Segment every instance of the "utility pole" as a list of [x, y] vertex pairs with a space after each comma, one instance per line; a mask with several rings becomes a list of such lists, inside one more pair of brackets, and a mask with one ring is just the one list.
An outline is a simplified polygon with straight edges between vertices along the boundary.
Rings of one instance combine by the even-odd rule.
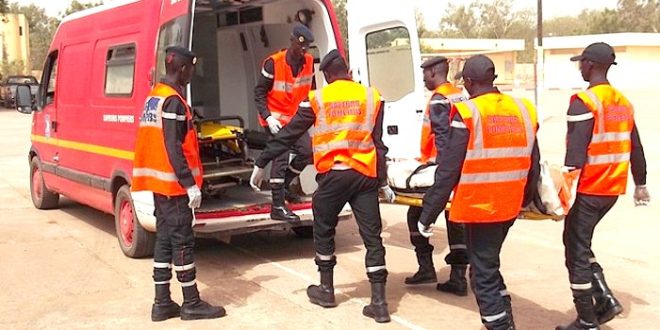
[[543, 65], [543, 27], [542, 20], [543, 22], [542, 7], [542, 0], [537, 0], [537, 44], [535, 48], [536, 50], [534, 65], [534, 95], [535, 105], [538, 110], [539, 106], [539, 91], [540, 87], [539, 83], [540, 69]]

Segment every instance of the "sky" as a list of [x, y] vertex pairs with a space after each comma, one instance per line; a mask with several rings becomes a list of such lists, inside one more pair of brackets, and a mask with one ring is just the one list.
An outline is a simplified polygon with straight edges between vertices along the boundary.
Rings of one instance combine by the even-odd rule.
[[[543, 14], [545, 18], [550, 18], [558, 16], [574, 14], [576, 15], [584, 9], [608, 8], [612, 8], [616, 7], [617, 0], [545, 0], [543, 4]], [[397, 0], [400, 1], [410, 1], [415, 4], [422, 13], [424, 13], [426, 23], [430, 29], [436, 29], [435, 25], [444, 14], [448, 3], [459, 4], [470, 2], [470, 0]], [[72, 0], [9, 0], [16, 1], [22, 5], [27, 5], [33, 3], [45, 8], [47, 15], [56, 16], [67, 8]], [[516, 9], [530, 8], [536, 10], [537, 0], [514, 0]], [[79, 0], [79, 2], [94, 2], [89, 0]], [[107, 0], [104, 2], [109, 2], [113, 0]]]

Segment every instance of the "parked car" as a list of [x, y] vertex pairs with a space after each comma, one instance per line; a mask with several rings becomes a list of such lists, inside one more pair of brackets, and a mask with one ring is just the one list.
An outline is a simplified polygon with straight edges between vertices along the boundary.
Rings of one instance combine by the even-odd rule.
[[0, 101], [3, 106], [7, 108], [11, 108], [15, 107], [16, 93], [16, 86], [21, 84], [25, 84], [30, 86], [32, 98], [35, 99], [39, 88], [39, 83], [34, 76], [16, 75], [11, 75], [2, 80], [0, 84]]

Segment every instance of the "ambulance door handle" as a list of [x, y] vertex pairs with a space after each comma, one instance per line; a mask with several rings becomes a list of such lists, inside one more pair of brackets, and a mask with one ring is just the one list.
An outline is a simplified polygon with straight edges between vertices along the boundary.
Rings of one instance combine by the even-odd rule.
[[54, 156], [53, 156], [52, 160], [57, 163], [58, 161], [59, 163], [59, 155], [57, 154]]
[[57, 132], [58, 122], [56, 121], [51, 121], [51, 127], [53, 132]]

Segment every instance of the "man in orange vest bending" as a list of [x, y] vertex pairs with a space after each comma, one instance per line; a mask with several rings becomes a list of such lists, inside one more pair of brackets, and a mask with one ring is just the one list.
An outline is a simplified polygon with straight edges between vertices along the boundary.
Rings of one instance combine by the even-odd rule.
[[[264, 61], [260, 77], [255, 90], [255, 99], [259, 115], [260, 124], [273, 136], [278, 133], [280, 129], [288, 124], [297, 111], [300, 103], [306, 99], [313, 84], [313, 57], [305, 51], [314, 40], [311, 30], [298, 22], [293, 29], [290, 47], [272, 54]], [[270, 183], [272, 198], [271, 218], [275, 220], [290, 221], [300, 221], [299, 217], [288, 208], [285, 203], [285, 197], [292, 201], [297, 197], [291, 194], [288, 189], [291, 182], [307, 165], [312, 163], [312, 157], [310, 148], [311, 142], [308, 134], [303, 134], [298, 141], [292, 141], [290, 149], [295, 152], [295, 157], [289, 166], [289, 152], [282, 153], [271, 163]]]
[[[160, 321], [179, 316], [184, 320], [217, 318], [226, 315], [224, 308], [213, 306], [201, 300], [196, 283], [196, 273], [194, 257], [193, 211], [201, 205], [202, 165], [200, 158], [196, 130], [192, 122], [191, 110], [183, 96], [184, 87], [189, 83], [194, 71], [196, 60], [195, 55], [186, 48], [175, 46], [167, 48], [165, 60], [166, 74], [165, 78], [153, 88], [146, 101], [139, 125], [137, 136], [131, 190], [136, 191], [152, 191], [154, 195], [155, 213], [157, 224], [156, 240], [154, 254], [153, 277], [155, 285], [155, 298], [151, 315], [152, 321]], [[182, 287], [184, 301], [181, 307], [170, 298], [171, 268], [176, 271], [178, 279]]]
[[336, 264], [334, 236], [339, 214], [346, 203], [350, 204], [355, 216], [363, 242], [367, 250], [365, 259], [367, 275], [371, 284], [372, 296], [370, 304], [363, 309], [363, 315], [373, 318], [378, 322], [390, 322], [385, 293], [385, 283], [388, 275], [385, 264], [385, 251], [380, 234], [382, 227], [378, 201], [379, 187], [389, 201], [393, 202], [394, 194], [387, 185], [385, 156], [388, 150], [382, 141], [383, 102], [376, 88], [362, 86], [351, 80], [346, 63], [336, 49], [327, 54], [320, 65], [328, 85], [321, 90], [310, 93], [310, 101], [301, 103], [300, 109], [289, 125], [273, 138], [256, 161], [255, 169], [251, 178], [251, 185], [257, 190], [263, 178], [263, 169], [269, 162], [288, 150], [288, 146], [311, 128], [315, 167], [318, 172], [317, 178], [318, 188], [313, 196], [315, 261], [320, 273], [321, 284], [308, 286], [307, 295], [312, 303], [325, 307], [336, 307], [333, 282], [333, 269]]
[[472, 99], [453, 105], [449, 136], [448, 149], [440, 155], [434, 184], [424, 195], [423, 210], [418, 223], [420, 234], [427, 236], [432, 234], [430, 226], [445, 207], [454, 189], [449, 221], [464, 224], [470, 267], [470, 282], [478, 304], [482, 321], [487, 329], [515, 329], [510, 297], [499, 269], [500, 263], [499, 255], [502, 245], [522, 206], [528, 204], [535, 195], [540, 167], [536, 132], [538, 127], [536, 111], [530, 102], [502, 94], [492, 85], [496, 77], [494, 63], [486, 56], [476, 55], [466, 61], [463, 71], [464, 84]]
[[591, 249], [592, 238], [596, 225], [615, 204], [619, 196], [626, 193], [628, 167], [630, 166], [635, 184], [634, 201], [636, 205], [647, 205], [651, 198], [646, 188], [646, 162], [643, 149], [633, 116], [633, 107], [624, 95], [610, 85], [607, 76], [609, 68], [616, 63], [614, 49], [608, 44], [600, 42], [587, 46], [581, 55], [573, 57], [571, 61], [578, 61], [583, 79], [589, 83], [588, 89], [573, 96], [568, 111], [567, 144], [565, 166], [579, 172], [579, 176], [576, 199], [564, 222], [564, 240], [566, 260], [573, 299], [578, 315], [576, 320], [568, 326], [561, 326], [556, 329], [596, 329], [622, 312], [623, 308], [614, 296], [605, 281], [602, 269]]
[[[422, 129], [420, 153], [420, 162], [436, 162], [440, 155], [446, 148], [449, 137], [449, 115], [452, 104], [466, 100], [462, 93], [462, 91], [446, 80], [449, 68], [448, 61], [444, 56], [430, 58], [421, 65], [426, 88], [433, 92], [424, 114]], [[450, 280], [444, 283], [440, 283], [436, 286], [437, 290], [463, 296], [467, 296], [467, 281], [465, 277], [468, 261], [465, 242], [464, 228], [462, 224], [449, 222], [449, 211], [445, 215], [447, 230], [447, 235], [450, 251], [445, 260], [451, 267]], [[429, 238], [423, 236], [419, 233], [417, 224], [422, 211], [422, 207], [410, 206], [407, 213], [407, 221], [410, 234], [410, 240], [414, 247], [419, 266], [418, 270], [413, 276], [405, 278], [405, 283], [411, 285], [437, 282], [437, 277], [432, 259], [434, 246], [429, 243]]]

